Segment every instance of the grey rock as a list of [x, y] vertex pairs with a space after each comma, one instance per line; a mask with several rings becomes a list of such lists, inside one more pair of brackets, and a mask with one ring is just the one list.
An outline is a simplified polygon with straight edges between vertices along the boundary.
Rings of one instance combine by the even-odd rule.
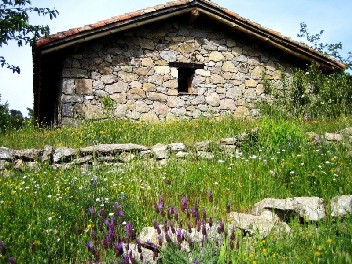
[[55, 149], [53, 156], [53, 159], [54, 163], [59, 163], [71, 161], [77, 155], [77, 151], [71, 148], [63, 147], [59, 147], [61, 148]]
[[47, 147], [46, 145], [42, 151], [41, 157], [41, 161], [44, 162], [49, 161], [50, 163], [53, 159], [53, 154], [54, 150], [52, 146], [47, 145]]
[[13, 150], [5, 147], [0, 147], [0, 160], [4, 160], [9, 161], [13, 159], [14, 158], [13, 154]]
[[210, 160], [215, 158], [214, 154], [213, 154], [210, 152], [202, 151], [198, 151], [197, 154], [198, 157], [204, 159], [208, 159]]
[[81, 165], [89, 162], [93, 160], [93, 156], [91, 155], [89, 155], [87, 156], [75, 159], [73, 162], [75, 164], [79, 164]]
[[135, 159], [136, 156], [133, 154], [128, 152], [124, 152], [120, 154], [119, 159], [121, 162], [128, 163]]
[[138, 152], [148, 150], [148, 148], [144, 146], [130, 143], [128, 144], [102, 144], [93, 146], [85, 147], [80, 149], [81, 154], [83, 155], [100, 154], [98, 155], [105, 154], [113, 154], [125, 152]]
[[238, 139], [235, 137], [231, 137], [233, 138], [224, 138], [220, 139], [220, 144], [225, 145], [236, 145], [238, 143]]
[[343, 134], [345, 136], [352, 136], [352, 127], [347, 127], [349, 128], [346, 128], [340, 131], [340, 134]]
[[156, 158], [160, 160], [161, 159], [167, 159], [169, 155], [168, 150], [168, 146], [166, 145], [160, 144], [156, 144], [156, 145], [152, 147], [152, 152], [156, 157]]
[[332, 141], [339, 142], [343, 141], [343, 136], [342, 134], [334, 133], [325, 133], [324, 138], [328, 141]]
[[352, 195], [340, 195], [342, 196], [337, 196], [333, 198], [330, 202], [331, 214], [331, 216], [336, 217], [343, 217], [349, 214], [352, 214]]
[[264, 210], [260, 215], [254, 215], [232, 212], [228, 216], [229, 226], [240, 229], [252, 236], [257, 235], [262, 239], [268, 236], [272, 232], [284, 232], [289, 233], [291, 229], [286, 223], [280, 221], [280, 218], [274, 213], [268, 210]]
[[210, 141], [204, 141], [202, 142], [198, 142], [194, 144], [194, 147], [198, 149], [199, 150], [203, 151], [209, 148], [210, 144], [214, 142]]
[[318, 134], [314, 132], [307, 132], [306, 134], [308, 138], [309, 141], [314, 144], [318, 144], [321, 143], [322, 139], [322, 137]]
[[33, 161], [39, 159], [40, 154], [41, 150], [36, 149], [32, 148], [32, 149], [14, 150], [13, 152], [13, 156], [14, 154], [15, 158], [24, 160], [25, 161]]
[[276, 212], [281, 218], [285, 218], [289, 217], [293, 215], [298, 215], [298, 216], [311, 221], [317, 221], [325, 217], [325, 213], [324, 200], [318, 197], [294, 197], [296, 198], [280, 199], [267, 198], [255, 204], [252, 210], [253, 215], [258, 215], [267, 210], [272, 210]]
[[168, 148], [172, 151], [181, 151], [185, 150], [186, 147], [184, 143], [172, 143], [168, 145]]
[[4, 160], [0, 160], [0, 171], [4, 170], [10, 167], [11, 163]]
[[177, 152], [175, 156], [177, 157], [175, 158], [185, 158], [191, 154], [188, 152], [180, 151], [178, 152]]

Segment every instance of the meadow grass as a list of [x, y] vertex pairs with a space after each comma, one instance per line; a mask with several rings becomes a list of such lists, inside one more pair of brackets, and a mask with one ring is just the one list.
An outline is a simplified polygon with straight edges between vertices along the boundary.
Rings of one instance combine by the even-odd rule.
[[[243, 143], [241, 155], [228, 155], [214, 148], [215, 160], [198, 159], [192, 155], [182, 160], [171, 157], [167, 165], [161, 167], [153, 160], [134, 160], [127, 164], [104, 164], [87, 167], [75, 167], [65, 170], [56, 170], [46, 164], [40, 165], [37, 170], [7, 171], [0, 178], [0, 241], [6, 245], [6, 254], [0, 253], [0, 263], [8, 263], [8, 258], [12, 256], [20, 263], [82, 263], [95, 260], [87, 242], [94, 241], [95, 247], [100, 249], [100, 261], [115, 262], [121, 261], [115, 251], [102, 243], [107, 232], [106, 225], [100, 219], [104, 215], [110, 222], [112, 217], [121, 217], [116, 208], [117, 203], [123, 211], [123, 221], [132, 224], [137, 234], [143, 227], [152, 226], [154, 219], [160, 223], [165, 219], [155, 212], [154, 205], [163, 197], [165, 209], [171, 206], [179, 208], [183, 198], [187, 197], [189, 204], [199, 203], [199, 208], [206, 211], [215, 221], [226, 218], [228, 206], [232, 211], [247, 212], [257, 202], [267, 197], [280, 198], [299, 196], [320, 196], [328, 202], [335, 195], [352, 193], [352, 178], [350, 145], [338, 144], [311, 145], [303, 133], [319, 125], [300, 121], [263, 118], [253, 121], [242, 121], [231, 119], [216, 121], [205, 120], [154, 125], [143, 123], [110, 120], [85, 124], [80, 128], [68, 128], [53, 130], [25, 130], [1, 136], [2, 142], [13, 142], [4, 145], [14, 148], [41, 147], [47, 144], [58, 146], [82, 146], [100, 143], [123, 143], [130, 142], [150, 146], [157, 143], [185, 142], [191, 143], [208, 139], [217, 139], [234, 136], [248, 129], [259, 126], [258, 136]], [[203, 263], [282, 263], [351, 263], [352, 241], [352, 218], [334, 219], [328, 218], [318, 223], [300, 223], [298, 219], [292, 218], [289, 224], [293, 231], [288, 235], [270, 235], [264, 240], [255, 238], [249, 242], [243, 242], [247, 239], [238, 234], [239, 246], [232, 250], [226, 242], [219, 249], [211, 240], [205, 248], [194, 248], [191, 259], [171, 244], [163, 250], [160, 263], [192, 263], [196, 260]], [[324, 120], [320, 122], [318, 132], [336, 131], [350, 125], [351, 118], [344, 118], [341, 122]], [[125, 226], [117, 225], [115, 239], [125, 236]], [[187, 222], [186, 216], [180, 213], [180, 220]], [[209, 201], [209, 191], [212, 191], [213, 200]], [[329, 130], [324, 131], [324, 121]], [[98, 216], [94, 218], [91, 211]]]

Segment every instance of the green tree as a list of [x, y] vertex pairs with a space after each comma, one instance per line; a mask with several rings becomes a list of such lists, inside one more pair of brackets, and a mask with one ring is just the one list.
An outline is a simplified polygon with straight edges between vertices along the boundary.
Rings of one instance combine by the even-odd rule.
[[[49, 16], [51, 20], [59, 14], [57, 10], [53, 9], [45, 8], [33, 7], [30, 0], [0, 0], [0, 49], [3, 45], [7, 45], [9, 41], [16, 41], [19, 47], [29, 44], [32, 45], [38, 38], [48, 36], [50, 27], [41, 25], [31, 25], [29, 21], [29, 13], [36, 13], [40, 16]], [[2, 67], [6, 67], [14, 72], [20, 73], [20, 69], [19, 67], [7, 62], [4, 56], [0, 56], [0, 63]]]
[[297, 37], [305, 39], [311, 47], [317, 50], [342, 62], [347, 65], [348, 69], [352, 69], [352, 52], [348, 52], [347, 58], [340, 54], [342, 53], [341, 52], [343, 47], [341, 42], [337, 43], [333, 43], [329, 44], [321, 42], [321, 38], [324, 32], [324, 30], [320, 30], [320, 32], [315, 34], [313, 34], [309, 33], [306, 23], [303, 22], [299, 25], [301, 26], [299, 35], [297, 33]]

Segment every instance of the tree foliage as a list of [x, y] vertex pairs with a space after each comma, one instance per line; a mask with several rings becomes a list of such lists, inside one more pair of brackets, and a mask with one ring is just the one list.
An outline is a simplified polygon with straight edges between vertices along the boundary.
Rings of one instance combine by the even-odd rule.
[[[30, 0], [0, 0], [0, 49], [3, 45], [7, 45], [9, 41], [15, 41], [19, 47], [27, 44], [32, 45], [38, 38], [48, 36], [50, 27], [41, 25], [31, 25], [29, 19], [29, 13], [36, 13], [40, 16], [47, 16], [51, 19], [55, 18], [59, 14], [57, 10], [53, 9], [45, 8], [33, 7]], [[0, 63], [2, 67], [6, 67], [14, 72], [20, 73], [20, 68], [8, 62], [5, 57], [0, 55]]]
[[303, 38], [308, 42], [311, 47], [319, 51], [324, 54], [332, 57], [344, 63], [349, 68], [347, 69], [352, 69], [352, 52], [348, 52], [348, 53], [347, 57], [344, 57], [341, 53], [343, 47], [341, 42], [337, 43], [333, 43], [329, 44], [321, 42], [321, 38], [324, 32], [324, 30], [320, 30], [320, 32], [315, 34], [313, 34], [309, 33], [306, 23], [302, 22], [300, 25], [301, 26], [300, 31], [300, 33], [296, 35], [300, 38]]

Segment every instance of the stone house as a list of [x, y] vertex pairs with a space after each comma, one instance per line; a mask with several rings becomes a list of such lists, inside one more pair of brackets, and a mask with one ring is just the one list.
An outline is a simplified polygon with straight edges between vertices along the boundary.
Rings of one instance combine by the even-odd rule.
[[280, 69], [288, 70], [294, 67], [305, 67], [313, 62], [328, 72], [340, 71], [346, 66], [302, 44], [244, 18], [207, 0], [180, 0], [115, 17], [93, 24], [59, 33], [37, 41], [33, 48], [34, 76], [34, 114], [39, 122], [49, 122], [63, 125], [75, 122], [80, 119], [90, 119], [103, 118], [108, 115], [126, 119], [149, 121], [166, 121], [178, 119], [194, 119], [202, 116], [209, 117], [232, 115], [239, 117], [258, 115], [257, 102], [265, 99], [262, 76], [264, 71], [271, 80], [280, 79]]

